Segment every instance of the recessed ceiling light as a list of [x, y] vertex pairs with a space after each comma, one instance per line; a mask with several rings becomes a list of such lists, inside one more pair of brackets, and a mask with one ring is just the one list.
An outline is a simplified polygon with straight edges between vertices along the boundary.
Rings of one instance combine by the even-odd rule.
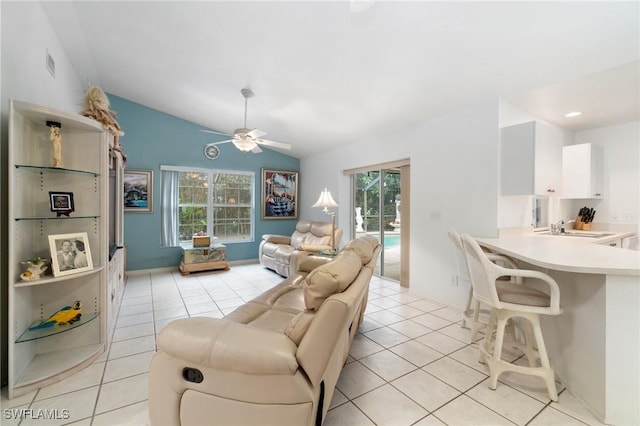
[[566, 117], [568, 118], [580, 116], [583, 113], [579, 111], [574, 111], [572, 112], [566, 113], [565, 116]]

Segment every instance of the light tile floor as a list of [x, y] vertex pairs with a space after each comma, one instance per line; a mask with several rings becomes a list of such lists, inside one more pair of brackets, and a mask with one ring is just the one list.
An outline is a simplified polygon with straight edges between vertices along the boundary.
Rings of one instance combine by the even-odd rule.
[[[342, 372], [325, 422], [325, 426], [344, 425], [570, 425], [601, 425], [566, 389], [559, 385], [560, 398], [557, 404], [549, 400], [542, 383], [535, 378], [520, 376], [511, 373], [503, 374], [496, 391], [489, 390], [487, 384], [487, 367], [478, 362], [478, 344], [469, 344], [470, 331], [459, 326], [460, 312], [412, 294], [395, 282], [374, 277], [371, 282], [368, 309], [360, 331], [353, 343], [349, 359]], [[280, 277], [256, 264], [232, 266], [230, 271], [206, 272], [184, 277], [177, 272], [129, 274], [112, 342], [108, 351], [91, 366], [63, 381], [11, 400], [6, 399], [6, 387], [2, 396], [2, 425], [143, 425], [148, 424], [147, 403], [148, 364], [155, 352], [155, 337], [165, 324], [177, 318], [192, 316], [221, 317], [280, 281]], [[12, 419], [5, 409], [58, 410], [60, 420]], [[524, 362], [516, 353], [509, 353], [515, 363]]]

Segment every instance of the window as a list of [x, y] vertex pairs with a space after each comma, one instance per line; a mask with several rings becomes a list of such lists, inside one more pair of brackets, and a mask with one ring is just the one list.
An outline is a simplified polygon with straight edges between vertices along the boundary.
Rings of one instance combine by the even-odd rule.
[[[253, 241], [254, 195], [254, 186], [255, 174], [251, 172], [237, 172], [167, 166], [162, 166], [163, 197], [178, 198], [167, 203], [163, 198], [163, 228], [168, 233], [177, 233], [177, 239], [173, 236], [166, 240], [163, 234], [163, 245], [167, 246], [186, 243], [191, 242], [193, 236], [201, 233], [218, 237], [217, 243], [242, 242]], [[168, 227], [166, 221], [172, 221], [175, 225]], [[177, 185], [177, 190], [166, 187]]]

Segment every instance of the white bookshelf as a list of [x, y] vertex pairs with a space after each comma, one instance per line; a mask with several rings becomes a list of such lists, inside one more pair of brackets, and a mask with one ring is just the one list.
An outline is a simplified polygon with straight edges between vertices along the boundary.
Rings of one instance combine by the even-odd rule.
[[[10, 101], [9, 124], [9, 298], [8, 302], [9, 328], [9, 397], [12, 398], [63, 379], [88, 365], [104, 352], [108, 340], [106, 315], [108, 262], [108, 179], [108, 134], [98, 122], [85, 117], [19, 101]], [[58, 277], [47, 275], [37, 280], [25, 281], [19, 276], [23, 271], [20, 262], [40, 256], [51, 260], [48, 235], [74, 233], [87, 232], [93, 266], [92, 270]], [[73, 304], [77, 300], [81, 300], [83, 309], [80, 321], [43, 330], [29, 331], [30, 326], [45, 319], [62, 307]], [[66, 216], [50, 211], [49, 191], [73, 192], [75, 211]], [[52, 167], [52, 150], [47, 120], [61, 123], [63, 167]]]

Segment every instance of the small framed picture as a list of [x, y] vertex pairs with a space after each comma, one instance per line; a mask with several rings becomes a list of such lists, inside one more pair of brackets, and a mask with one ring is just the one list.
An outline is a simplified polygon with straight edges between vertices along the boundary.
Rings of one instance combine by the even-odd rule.
[[150, 213], [153, 211], [153, 170], [141, 170], [125, 169], [124, 174], [124, 212]]
[[74, 203], [73, 192], [66, 192], [50, 191], [49, 194], [50, 210], [57, 213], [59, 215], [64, 214], [68, 215], [75, 210]]
[[51, 256], [52, 260], [52, 270], [55, 277], [63, 276], [91, 270], [93, 269], [92, 259], [89, 244], [87, 232], [51, 235], [48, 236]]
[[298, 199], [298, 172], [294, 171], [276, 170], [262, 168], [262, 197], [261, 216], [262, 220], [279, 219], [296, 219], [298, 215], [297, 203]]

